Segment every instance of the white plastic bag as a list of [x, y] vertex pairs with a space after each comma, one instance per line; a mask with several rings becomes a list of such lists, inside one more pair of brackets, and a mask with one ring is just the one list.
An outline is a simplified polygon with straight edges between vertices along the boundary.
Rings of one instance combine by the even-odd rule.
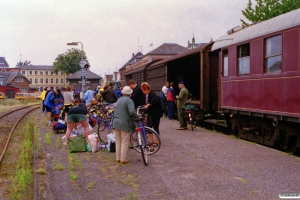
[[88, 140], [90, 144], [92, 151], [92, 153], [94, 153], [98, 151], [98, 137], [96, 133], [93, 133], [88, 136]]
[[[85, 134], [83, 126], [80, 124], [78, 124], [76, 129], [75, 130], [76, 132], [83, 136], [85, 136]], [[93, 129], [89, 123], [89, 128], [90, 132], [94, 130]]]
[[110, 150], [110, 144], [115, 142], [115, 133], [113, 130], [113, 132], [107, 135], [108, 143], [107, 148], [109, 152]]

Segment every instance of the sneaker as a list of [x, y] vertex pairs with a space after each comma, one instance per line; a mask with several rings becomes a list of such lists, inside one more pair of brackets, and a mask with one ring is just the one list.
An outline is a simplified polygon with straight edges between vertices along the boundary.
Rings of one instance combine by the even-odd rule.
[[62, 145], [67, 145], [67, 141], [66, 141], [62, 143], [64, 144]]
[[61, 138], [62, 142], [64, 142], [66, 141], [66, 135], [65, 135]]

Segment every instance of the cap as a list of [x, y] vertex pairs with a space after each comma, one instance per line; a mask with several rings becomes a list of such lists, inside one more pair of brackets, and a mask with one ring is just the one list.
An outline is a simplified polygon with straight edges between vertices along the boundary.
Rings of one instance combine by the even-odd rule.
[[177, 84], [185, 84], [183, 83], [185, 82], [181, 81]]
[[121, 94], [130, 95], [132, 93], [132, 89], [128, 86], [125, 86], [121, 92], [123, 93]]

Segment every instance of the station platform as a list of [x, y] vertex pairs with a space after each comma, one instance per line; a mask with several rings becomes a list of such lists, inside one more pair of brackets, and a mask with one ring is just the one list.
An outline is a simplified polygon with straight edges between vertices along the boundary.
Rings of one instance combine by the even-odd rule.
[[[89, 152], [68, 154], [68, 148], [57, 142], [64, 134], [52, 134], [51, 139], [51, 145], [45, 144], [45, 133], [51, 128], [40, 124], [41, 150], [46, 156], [42, 161], [48, 173], [38, 180], [40, 185], [44, 185], [44, 191], [39, 194], [47, 199], [139, 199], [256, 199], [264, 200], [279, 199], [279, 194], [286, 192], [300, 192], [299, 180], [300, 174], [300, 158], [266, 147], [214, 131], [203, 129], [197, 126], [195, 130], [176, 130], [179, 126], [179, 121], [161, 118], [160, 128], [162, 145], [160, 150], [156, 154], [148, 156], [149, 164], [145, 166], [140, 155], [134, 149], [129, 149], [128, 156], [130, 163], [124, 165], [118, 164], [114, 161], [115, 154], [108, 152], [99, 152], [93, 154]], [[52, 169], [56, 162], [64, 166], [64, 170], [60, 171]], [[77, 180], [71, 179], [71, 173], [69, 169], [74, 164], [74, 172], [77, 176]], [[77, 161], [72, 164], [69, 157]]]

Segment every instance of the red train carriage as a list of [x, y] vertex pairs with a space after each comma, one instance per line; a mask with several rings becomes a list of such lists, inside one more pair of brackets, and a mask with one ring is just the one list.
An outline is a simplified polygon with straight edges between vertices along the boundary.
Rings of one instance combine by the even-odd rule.
[[228, 31], [228, 34], [218, 39], [213, 45], [212, 50], [219, 52], [219, 80], [218, 84], [219, 96], [219, 111], [225, 113], [228, 123], [237, 133], [242, 138], [257, 142], [265, 145], [284, 149], [297, 153], [300, 146], [300, 56], [300, 8], [293, 11], [260, 23], [243, 28], [238, 27]]

